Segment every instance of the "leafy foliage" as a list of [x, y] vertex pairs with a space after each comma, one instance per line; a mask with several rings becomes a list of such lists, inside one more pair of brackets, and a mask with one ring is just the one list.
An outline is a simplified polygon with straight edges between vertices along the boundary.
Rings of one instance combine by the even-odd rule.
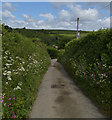
[[111, 93], [112, 67], [112, 29], [104, 29], [96, 32], [93, 31], [86, 36], [79, 39], [74, 39], [67, 44], [66, 43], [65, 51], [62, 55], [61, 52], [58, 60], [59, 61], [63, 64], [65, 68], [75, 81], [89, 97], [103, 110], [103, 112], [107, 113], [107, 114], [112, 116], [112, 110], [110, 105], [111, 103]]
[[[47, 30], [41, 29], [43, 30], [36, 30], [26, 29], [22, 28], [24, 29], [14, 29], [14, 31], [16, 31], [25, 36], [29, 38], [39, 38], [41, 42], [45, 43], [46, 45], [54, 47], [53, 46], [53, 45], [58, 46], [58, 49], [64, 49], [66, 43], [67, 43], [73, 39], [76, 38], [76, 31], [70, 30]], [[88, 33], [88, 31], [80, 31], [82, 35], [82, 36]]]
[[2, 44], [3, 50], [3, 56], [2, 58], [3, 62], [2, 69], [3, 77], [2, 75], [3, 80], [2, 85], [2, 94], [1, 98], [3, 118], [11, 119], [12, 118], [20, 118], [18, 119], [24, 118], [28, 118], [29, 112], [31, 110], [32, 104], [33, 104], [37, 94], [38, 88], [41, 82], [42, 78], [48, 67], [50, 63], [50, 58], [47, 52], [45, 45], [38, 40], [36, 39], [30, 39], [16, 32], [11, 30], [11, 31], [4, 29], [4, 25], [3, 27], [3, 40]]
[[55, 48], [50, 46], [51, 47], [47, 47], [47, 50], [51, 58], [52, 59], [53, 59], [57, 58], [58, 52], [59, 51]]

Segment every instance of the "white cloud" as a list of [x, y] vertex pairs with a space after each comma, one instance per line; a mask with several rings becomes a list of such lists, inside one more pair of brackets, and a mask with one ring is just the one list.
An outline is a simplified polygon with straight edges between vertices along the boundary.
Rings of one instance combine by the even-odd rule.
[[67, 21], [70, 20], [71, 16], [69, 12], [68, 11], [63, 9], [64, 10], [61, 10], [58, 14], [59, 20], [63, 21]]
[[[77, 28], [76, 23], [71, 21], [61, 21], [58, 19], [56, 19], [50, 22], [51, 21], [39, 20], [35, 20], [35, 18], [28, 18], [31, 20], [27, 20], [27, 22], [24, 20], [15, 20], [17, 19], [11, 20], [11, 18], [8, 22], [8, 24], [14, 28], [17, 27], [22, 28], [24, 27], [32, 29], [69, 29], [73, 30]], [[107, 18], [103, 19], [99, 19], [95, 22], [90, 22], [90, 23], [88, 22], [84, 24], [82, 23], [80, 23], [79, 29], [84, 30], [94, 30], [98, 29], [102, 27], [104, 28], [109, 27], [110, 23], [110, 18]]]
[[81, 21], [93, 21], [97, 19], [99, 15], [97, 10], [95, 9], [87, 8], [89, 9], [81, 9], [83, 8], [79, 5], [74, 6], [71, 4], [72, 5], [68, 6], [71, 10], [72, 11], [72, 15], [71, 13], [73, 22], [75, 18], [76, 19], [78, 17], [79, 17]]
[[110, 28], [110, 17], [105, 18], [99, 19], [94, 22], [89, 22], [91, 23], [88, 22], [84, 24], [83, 23], [80, 27], [80, 29], [85, 30], [97, 30], [101, 28]]
[[49, 21], [50, 21], [54, 20], [54, 16], [50, 13], [45, 13], [47, 14], [40, 14], [40, 17], [44, 17], [45, 18]]
[[99, 23], [97, 24], [101, 24], [99, 25], [103, 27], [104, 28], [108, 28], [106, 27], [110, 28], [110, 17], [106, 18], [100, 19], [99, 18], [97, 22]]
[[17, 10], [11, 5], [13, 4], [7, 2], [2, 5], [3, 9], [4, 10], [13, 11]]
[[[80, 22], [79, 29], [86, 30], [94, 30], [98, 29], [102, 27], [109, 27], [110, 23], [110, 18], [99, 18], [99, 14], [97, 10], [96, 9], [88, 8], [83, 8], [79, 5], [74, 6], [71, 2], [71, 4], [66, 4], [68, 8], [68, 10], [62, 9], [60, 10], [59, 8], [57, 16], [53, 16], [53, 14], [49, 13], [40, 14], [40, 17], [44, 18], [42, 20], [37, 18], [38, 17], [33, 17], [28, 15], [28, 14], [22, 14], [23, 20], [17, 20], [15, 16], [11, 13], [11, 8], [10, 10], [6, 10], [2, 13], [3, 17], [3, 20], [10, 26], [14, 28], [17, 27], [21, 28], [24, 27], [32, 29], [69, 29], [73, 30], [77, 28], [75, 19], [78, 17], [80, 18]], [[11, 6], [13, 9], [12, 5], [8, 5]]]
[[23, 16], [25, 22], [33, 22], [34, 20], [32, 17], [26, 14], [21, 15]]
[[6, 10], [7, 11], [2, 12], [2, 17], [3, 21], [7, 21], [9, 19], [15, 19], [15, 16], [13, 15], [12, 14], [10, 11]]
[[9, 19], [13, 20], [14, 18], [15, 20], [15, 16], [12, 14], [13, 13], [11, 12], [16, 10], [12, 5], [11, 3], [7, 3], [7, 2], [3, 4], [2, 7], [3, 8], [1, 13], [0, 13], [2, 17], [2, 19], [4, 22], [8, 22]]

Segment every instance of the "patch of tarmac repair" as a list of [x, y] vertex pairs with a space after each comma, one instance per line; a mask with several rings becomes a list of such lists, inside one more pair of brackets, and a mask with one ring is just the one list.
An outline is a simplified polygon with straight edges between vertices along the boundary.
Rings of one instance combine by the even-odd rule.
[[67, 91], [63, 91], [62, 94], [63, 95], [70, 95], [71, 93]]
[[58, 85], [60, 84], [53, 84], [52, 83], [51, 88], [62, 88], [66, 85], [62, 84]]
[[56, 106], [52, 106], [52, 108], [56, 109]]
[[60, 103], [62, 103], [64, 101], [64, 97], [62, 96], [58, 96], [56, 100], [55, 101], [55, 102]]

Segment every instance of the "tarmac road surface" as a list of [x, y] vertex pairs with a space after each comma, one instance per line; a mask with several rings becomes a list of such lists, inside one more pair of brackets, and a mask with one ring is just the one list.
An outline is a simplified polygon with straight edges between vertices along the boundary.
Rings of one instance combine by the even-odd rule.
[[99, 111], [92, 103], [81, 91], [74, 83], [72, 80], [67, 74], [61, 64], [56, 61], [56, 59], [52, 59], [54, 60], [51, 60], [51, 64], [43, 79], [39, 89], [38, 96], [33, 106], [32, 110], [30, 114], [30, 118], [105, 118]]

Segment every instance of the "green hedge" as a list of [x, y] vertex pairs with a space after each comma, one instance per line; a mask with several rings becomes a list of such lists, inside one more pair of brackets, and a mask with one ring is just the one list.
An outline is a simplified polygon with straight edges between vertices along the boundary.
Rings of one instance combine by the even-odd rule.
[[8, 118], [6, 119], [16, 118], [20, 118], [18, 119], [24, 118], [28, 118], [29, 114], [29, 112], [31, 109], [37, 94], [38, 88], [41, 82], [42, 78], [44, 74], [47, 70], [50, 63], [50, 58], [44, 45], [37, 40], [37, 41], [33, 39], [33, 40], [23, 36], [18, 33], [12, 31], [10, 32], [9, 32], [3, 28], [3, 46], [2, 44], [3, 52], [2, 62], [3, 61], [2, 69], [3, 77], [2, 75], [3, 80], [2, 85], [2, 94], [1, 98], [2, 106], [2, 118]]
[[111, 101], [111, 90], [112, 70], [112, 29], [108, 29], [104, 30], [100, 30], [96, 32], [93, 31], [86, 36], [79, 39], [78, 40], [76, 39], [73, 40], [67, 44], [66, 43], [65, 51], [58, 59], [58, 61], [62, 63], [67, 71], [71, 75], [78, 86], [82, 88], [82, 89], [85, 93], [88, 96], [100, 107], [103, 112], [107, 114], [112, 116]]
[[49, 46], [48, 45], [47, 50], [51, 58], [52, 59], [58, 58], [57, 57], [58, 53], [58, 49], [57, 49], [53, 47]]

